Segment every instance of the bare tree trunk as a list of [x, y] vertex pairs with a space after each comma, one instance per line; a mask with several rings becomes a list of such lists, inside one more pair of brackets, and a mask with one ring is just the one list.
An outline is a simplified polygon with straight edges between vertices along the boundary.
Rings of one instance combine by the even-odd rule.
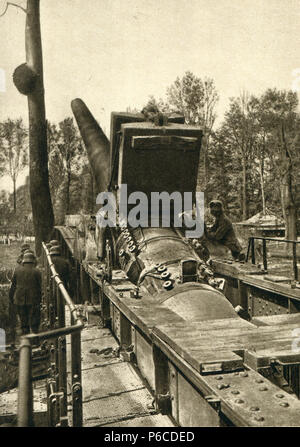
[[90, 171], [91, 173], [91, 198], [92, 196], [91, 207], [90, 211], [93, 215], [95, 209], [96, 201], [96, 192], [97, 188], [96, 185], [95, 177], [92, 171]]
[[33, 70], [37, 75], [35, 87], [28, 95], [29, 125], [30, 172], [30, 192], [32, 208], [33, 220], [36, 242], [36, 251], [38, 256], [41, 251], [41, 242], [48, 240], [53, 229], [54, 219], [49, 184], [47, 142], [47, 131], [45, 113], [43, 70], [42, 51], [40, 25], [40, 0], [27, 0], [27, 7], [26, 30], [25, 34], [26, 48], [26, 58], [27, 66]]
[[281, 180], [280, 188], [282, 205], [282, 209], [285, 222], [285, 235], [286, 239], [293, 240], [297, 240], [297, 236], [296, 225], [297, 217], [296, 208], [292, 193], [291, 170], [291, 166]]
[[55, 213], [55, 224], [58, 225], [63, 225], [65, 220], [66, 209], [67, 193], [67, 181], [63, 180], [57, 189], [54, 203]]
[[71, 173], [69, 169], [68, 170], [67, 174], [66, 191], [66, 209], [65, 214], [69, 214], [70, 210], [70, 189], [71, 177]]
[[247, 172], [246, 161], [244, 157], [242, 157], [242, 204], [243, 220], [246, 220], [248, 217], [248, 206], [247, 187]]
[[17, 179], [13, 178], [13, 199], [14, 213], [16, 213], [16, 180]]
[[262, 210], [264, 217], [266, 214], [266, 210], [265, 195], [264, 182], [263, 171], [264, 171], [263, 167], [263, 163], [261, 159], [260, 158], [259, 164], [260, 164], [259, 168], [260, 178], [261, 191], [262, 205]]
[[297, 218], [297, 212], [293, 195], [292, 188], [292, 162], [286, 141], [286, 137], [284, 123], [282, 123], [281, 126], [282, 157], [282, 170], [283, 172], [281, 180], [280, 187], [282, 206], [283, 215], [285, 220], [285, 235], [286, 239], [293, 240], [297, 240], [297, 230], [296, 226]]
[[203, 162], [204, 160], [204, 177], [203, 190], [202, 190], [205, 194], [207, 187], [209, 175], [209, 165], [208, 154], [209, 142], [207, 138], [203, 147], [204, 152], [203, 156], [204, 154]]
[[203, 145], [202, 148], [203, 149], [200, 154], [198, 169], [197, 178], [197, 186], [200, 190], [201, 191], [205, 193], [207, 188], [207, 181], [208, 177], [207, 170], [207, 155], [205, 145]]

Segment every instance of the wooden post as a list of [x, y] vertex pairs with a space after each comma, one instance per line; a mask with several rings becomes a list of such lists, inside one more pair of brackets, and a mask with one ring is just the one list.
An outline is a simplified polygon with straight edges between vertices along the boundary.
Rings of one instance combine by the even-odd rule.
[[41, 243], [49, 238], [53, 230], [54, 218], [49, 185], [47, 140], [47, 128], [45, 111], [44, 90], [42, 49], [40, 23], [40, 0], [27, 0], [26, 17], [25, 43], [26, 49], [26, 64], [23, 64], [16, 69], [13, 76], [14, 82], [20, 93], [27, 95], [28, 100], [29, 122], [29, 142], [30, 164], [29, 168], [30, 176], [30, 194], [31, 200], [33, 221], [35, 233], [36, 249], [37, 256], [41, 255]]

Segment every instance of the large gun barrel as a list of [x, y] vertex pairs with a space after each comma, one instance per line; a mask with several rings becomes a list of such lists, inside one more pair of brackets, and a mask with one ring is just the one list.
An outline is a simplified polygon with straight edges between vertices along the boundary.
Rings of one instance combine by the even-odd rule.
[[98, 192], [102, 192], [107, 190], [109, 181], [110, 171], [110, 146], [109, 141], [99, 125], [84, 102], [80, 99], [74, 99], [71, 103], [72, 110], [74, 114], [88, 154], [89, 161], [93, 171], [98, 189]]

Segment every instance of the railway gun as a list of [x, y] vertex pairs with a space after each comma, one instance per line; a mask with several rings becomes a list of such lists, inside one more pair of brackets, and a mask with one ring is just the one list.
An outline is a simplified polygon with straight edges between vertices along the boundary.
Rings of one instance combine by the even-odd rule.
[[[168, 217], [159, 209], [157, 227], [150, 226], [151, 213], [144, 215], [143, 225], [133, 226], [123, 220], [105, 228], [97, 225], [97, 216], [66, 216], [65, 225], [56, 227], [55, 234], [74, 270], [74, 301], [77, 307], [96, 310], [103, 326], [110, 329], [118, 341], [121, 359], [136, 365], [154, 397], [156, 410], [169, 418], [175, 424], [181, 426], [300, 426], [300, 351], [298, 344], [300, 317], [299, 311], [300, 291], [294, 286], [295, 280], [279, 279], [267, 267], [264, 241], [264, 262], [262, 267], [256, 264], [254, 258], [254, 240], [250, 241], [248, 256], [252, 262], [234, 262], [228, 258], [212, 258], [209, 264], [202, 257], [191, 238], [185, 237], [184, 230], [176, 222], [174, 210], [171, 204]], [[150, 201], [152, 192], [180, 193], [191, 192], [193, 197], [189, 212], [195, 205], [197, 175], [202, 135], [201, 128], [185, 125], [183, 117], [176, 115], [112, 113], [110, 143], [83, 100], [77, 99], [72, 102], [72, 109], [85, 145], [99, 192], [110, 192], [121, 204], [122, 185], [126, 185], [128, 195], [139, 191]], [[134, 209], [130, 200], [126, 205], [127, 216]], [[166, 217], [170, 218], [170, 226], [163, 225]], [[297, 256], [293, 270], [297, 276]], [[117, 217], [122, 213], [117, 209]]]

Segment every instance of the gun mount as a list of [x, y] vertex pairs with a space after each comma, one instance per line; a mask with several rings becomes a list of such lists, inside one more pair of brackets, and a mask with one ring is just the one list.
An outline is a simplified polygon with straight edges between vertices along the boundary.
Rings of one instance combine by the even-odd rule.
[[[299, 425], [300, 405], [299, 369], [300, 355], [294, 348], [293, 331], [299, 326], [300, 292], [277, 283], [273, 286], [266, 273], [255, 265], [216, 259], [209, 265], [195, 249], [193, 242], [185, 238], [182, 230], [173, 220], [168, 228], [161, 223], [155, 227], [151, 227], [148, 212], [142, 225], [115, 225], [104, 230], [94, 225], [95, 219], [87, 216], [73, 244], [74, 228], [57, 228], [57, 234], [78, 269], [80, 280], [77, 285], [77, 302], [91, 301], [93, 305], [99, 305], [102, 323], [111, 328], [120, 344], [122, 355], [130, 361], [135, 361], [154, 394], [157, 409], [171, 416], [179, 426], [221, 426], [225, 425], [268, 426]], [[182, 117], [147, 116], [139, 114], [112, 113], [110, 144], [93, 117], [81, 100], [74, 100], [72, 105], [94, 172], [99, 192], [110, 191], [119, 202], [121, 184], [127, 184], [128, 194], [140, 191], [150, 200], [152, 191], [163, 192], [196, 192], [196, 180], [202, 134], [201, 129], [184, 125]], [[82, 250], [73, 250], [81, 241], [90, 241]], [[220, 278], [226, 281], [224, 293], [219, 290]], [[94, 253], [83, 258], [76, 254], [90, 251]], [[127, 203], [127, 214], [132, 210], [132, 203]]]

